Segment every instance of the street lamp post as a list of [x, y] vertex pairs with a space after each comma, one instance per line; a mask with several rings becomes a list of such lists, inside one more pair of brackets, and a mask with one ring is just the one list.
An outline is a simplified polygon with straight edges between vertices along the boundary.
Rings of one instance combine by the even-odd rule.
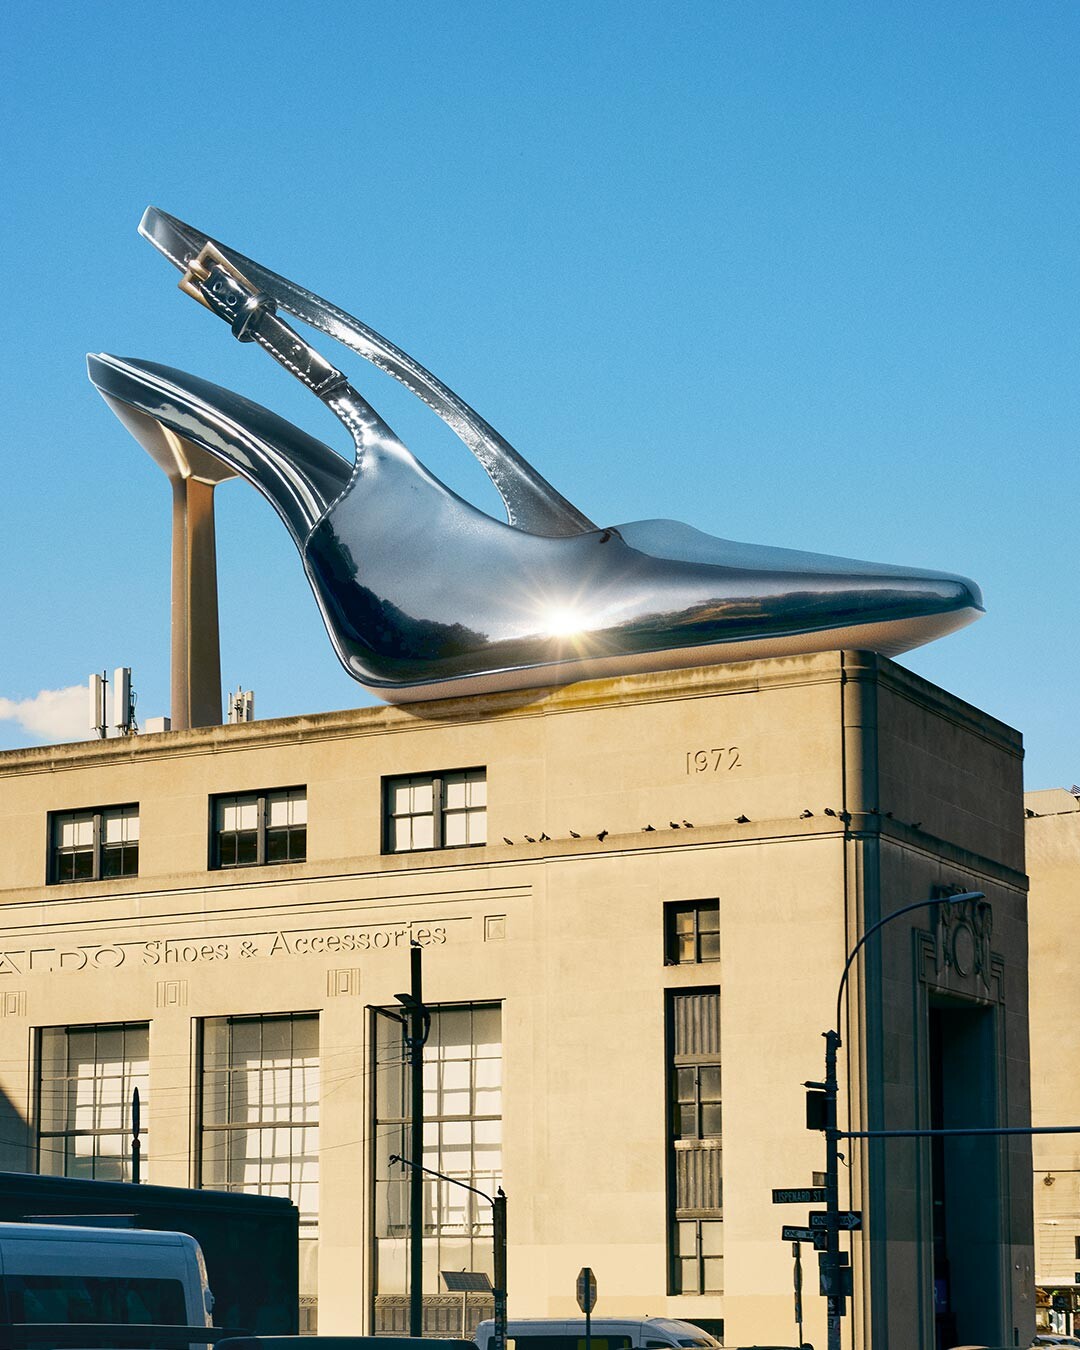
[[[423, 1052], [430, 1026], [430, 1014], [422, 1000], [422, 948], [414, 939], [410, 949], [411, 992], [395, 995], [405, 1012], [397, 1018], [402, 1022], [410, 1059], [411, 1151], [417, 1156], [423, 1155]], [[422, 1169], [412, 1172], [410, 1191], [410, 1335], [417, 1338], [423, 1336], [423, 1180]]]
[[411, 1169], [414, 1176], [426, 1173], [478, 1195], [492, 1206], [493, 1220], [493, 1245], [494, 1271], [493, 1292], [495, 1329], [489, 1344], [489, 1350], [506, 1350], [507, 1334], [507, 1280], [506, 1261], [507, 1235], [506, 1210], [507, 1198], [501, 1186], [493, 1197], [475, 1187], [433, 1169], [425, 1167], [400, 1155], [394, 1154], [389, 1157], [390, 1164], [399, 1163]]
[[820, 1255], [821, 1292], [827, 1299], [827, 1350], [840, 1350], [840, 1318], [846, 1314], [846, 1301], [850, 1292], [850, 1267], [843, 1264], [839, 1244], [840, 1229], [839, 1190], [839, 1139], [850, 1135], [840, 1131], [838, 1124], [838, 1095], [837, 1062], [838, 1052], [843, 1043], [840, 1031], [843, 1001], [848, 975], [857, 956], [871, 937], [888, 923], [916, 910], [943, 905], [977, 901], [985, 898], [983, 892], [966, 892], [934, 897], [911, 903], [883, 917], [866, 930], [847, 957], [837, 991], [835, 1030], [825, 1031], [825, 1074], [823, 1083], [806, 1083], [807, 1087], [820, 1093], [822, 1098], [822, 1116], [826, 1145], [826, 1248]]

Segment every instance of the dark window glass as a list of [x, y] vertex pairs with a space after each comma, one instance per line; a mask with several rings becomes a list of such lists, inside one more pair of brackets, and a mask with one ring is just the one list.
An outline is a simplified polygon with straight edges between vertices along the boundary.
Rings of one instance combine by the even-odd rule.
[[384, 850], [389, 853], [477, 846], [486, 843], [487, 819], [486, 769], [480, 768], [394, 778], [384, 780]]
[[102, 1323], [186, 1325], [188, 1321], [183, 1285], [179, 1280], [75, 1275], [9, 1275], [4, 1278], [11, 1321], [18, 1323]]
[[214, 799], [214, 866], [221, 868], [252, 866], [267, 863], [302, 861], [306, 859], [307, 812], [306, 789], [301, 787], [253, 793], [220, 796]]
[[668, 903], [665, 907], [665, 960], [667, 964], [695, 964], [720, 960], [719, 900], [711, 900]]
[[53, 883], [134, 876], [138, 874], [139, 846], [139, 813], [137, 804], [51, 814], [49, 826], [49, 855], [48, 880]]

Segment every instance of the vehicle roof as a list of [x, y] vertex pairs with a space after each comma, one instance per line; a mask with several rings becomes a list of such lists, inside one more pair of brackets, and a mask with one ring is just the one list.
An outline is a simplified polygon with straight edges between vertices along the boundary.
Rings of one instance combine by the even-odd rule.
[[0, 1222], [0, 1240], [62, 1241], [73, 1242], [92, 1240], [96, 1243], [136, 1244], [142, 1245], [149, 1244], [175, 1246], [194, 1243], [194, 1239], [187, 1235], [171, 1231], [63, 1225]]
[[[695, 1331], [703, 1331], [700, 1327], [686, 1320], [658, 1317], [604, 1316], [593, 1316], [591, 1320], [593, 1326], [602, 1324], [607, 1325], [649, 1326], [680, 1329], [689, 1328]], [[580, 1323], [584, 1325], [585, 1319], [583, 1315], [547, 1318], [511, 1317], [508, 1321], [508, 1325], [522, 1325], [539, 1327], [564, 1325], [568, 1323]], [[484, 1326], [492, 1324], [494, 1319], [488, 1317], [479, 1324]]]

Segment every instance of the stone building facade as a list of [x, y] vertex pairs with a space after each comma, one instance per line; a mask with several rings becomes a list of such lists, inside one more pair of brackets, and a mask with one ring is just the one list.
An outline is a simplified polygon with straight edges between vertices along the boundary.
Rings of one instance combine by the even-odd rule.
[[[305, 1307], [324, 1333], [394, 1326], [406, 1294], [406, 1181], [389, 1156], [406, 1152], [408, 1098], [395, 996], [408, 987], [411, 944], [420, 944], [431, 1031], [425, 1051], [425, 1164], [490, 1194], [501, 1183], [508, 1194], [510, 1315], [574, 1315], [577, 1270], [591, 1265], [599, 1285], [598, 1315], [676, 1315], [722, 1332], [726, 1344], [794, 1343], [792, 1250], [779, 1228], [808, 1222], [805, 1207], [771, 1204], [771, 1189], [811, 1186], [825, 1163], [821, 1134], [805, 1129], [803, 1082], [819, 1078], [845, 955], [869, 925], [902, 905], [959, 889], [987, 897], [959, 912], [932, 905], [888, 925], [853, 968], [842, 1024], [842, 1121], [856, 1130], [1028, 1121], [1027, 946], [1019, 735], [995, 720], [883, 658], [849, 651], [583, 683], [560, 689], [358, 710], [0, 754], [0, 811], [8, 844], [0, 876], [4, 923], [0, 954], [0, 1167], [123, 1177], [129, 1093], [137, 1084], [147, 1104], [144, 1157], [152, 1182], [288, 1191], [301, 1207]], [[854, 1296], [844, 1323], [845, 1346], [923, 1350], [961, 1340], [1026, 1344], [1033, 1327], [1030, 1142], [1020, 1137], [936, 1145], [911, 1138], [848, 1145], [842, 1198], [864, 1221], [850, 1240]], [[490, 1212], [480, 1197], [433, 1179], [425, 1195], [425, 1283], [433, 1325], [450, 1326], [440, 1270], [491, 1270]], [[826, 1332], [813, 1252], [804, 1246], [806, 1338], [823, 1346]]]

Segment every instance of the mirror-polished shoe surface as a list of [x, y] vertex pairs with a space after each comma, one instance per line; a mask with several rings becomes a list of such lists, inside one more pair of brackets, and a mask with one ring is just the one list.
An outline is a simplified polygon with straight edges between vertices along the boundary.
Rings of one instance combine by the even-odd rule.
[[[435, 377], [350, 316], [162, 213], [150, 212], [142, 229], [185, 273], [183, 287], [301, 378], [349, 427], [356, 449], [355, 464], [261, 406], [192, 375], [147, 362], [102, 355], [88, 357], [90, 378], [117, 414], [160, 463], [163, 439], [190, 462], [220, 464], [219, 477], [243, 476], [271, 502], [295, 541], [336, 653], [351, 676], [382, 697], [397, 702], [490, 690], [525, 688], [599, 676], [845, 648], [862, 648], [893, 656], [969, 624], [983, 610], [977, 586], [962, 577], [717, 539], [678, 522], [653, 520], [597, 529]], [[388, 352], [426, 402], [441, 401], [447, 418], [489, 471], [507, 503], [508, 522], [496, 520], [457, 496], [424, 468], [341, 374], [312, 349], [277, 314], [278, 306], [328, 331], [386, 369]]]

